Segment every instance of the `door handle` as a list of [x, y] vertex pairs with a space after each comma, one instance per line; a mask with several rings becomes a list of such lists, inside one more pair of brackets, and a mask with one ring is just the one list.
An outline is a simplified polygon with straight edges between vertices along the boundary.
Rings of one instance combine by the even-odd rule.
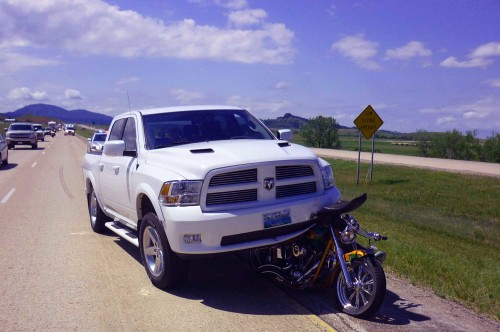
[[99, 164], [98, 167], [101, 172], [102, 172], [104, 168], [104, 164]]
[[116, 165], [112, 166], [112, 168], [115, 172], [116, 176], [119, 172], [120, 166]]

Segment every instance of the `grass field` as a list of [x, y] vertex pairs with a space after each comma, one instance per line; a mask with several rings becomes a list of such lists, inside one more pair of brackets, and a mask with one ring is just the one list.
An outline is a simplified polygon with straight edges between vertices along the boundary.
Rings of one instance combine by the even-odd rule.
[[[389, 241], [377, 244], [379, 248], [389, 254], [385, 264], [387, 270], [414, 283], [431, 289], [438, 295], [461, 303], [482, 313], [500, 320], [500, 243], [498, 239], [500, 235], [500, 179], [443, 172], [430, 171], [384, 165], [375, 165], [373, 182], [370, 184], [366, 181], [359, 185], [355, 185], [356, 171], [356, 162], [328, 160], [333, 165], [337, 185], [345, 199], [350, 199], [364, 192], [368, 192], [368, 200], [363, 207], [353, 213], [364, 228], [388, 235]], [[362, 164], [361, 169], [362, 179], [368, 176], [369, 164]]]
[[[401, 155], [418, 156], [418, 146], [407, 146], [395, 145], [391, 143], [395, 140], [381, 139], [376, 138], [374, 148], [375, 148], [375, 152], [380, 153], [394, 154]], [[358, 137], [352, 136], [340, 136], [341, 146], [341, 150], [358, 151]], [[362, 151], [371, 152], [372, 146], [372, 142], [362, 137], [361, 146]], [[293, 137], [292, 142], [298, 144], [305, 145], [305, 141], [300, 134], [294, 134]]]

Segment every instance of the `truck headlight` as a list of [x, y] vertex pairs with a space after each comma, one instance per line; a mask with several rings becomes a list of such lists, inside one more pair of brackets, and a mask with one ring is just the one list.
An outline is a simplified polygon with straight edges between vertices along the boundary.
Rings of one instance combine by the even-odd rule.
[[324, 188], [325, 190], [328, 189], [332, 188], [334, 185], [334, 181], [333, 170], [331, 166], [332, 165], [326, 165], [321, 168], [322, 173]]
[[200, 196], [202, 184], [202, 181], [194, 181], [182, 180], [180, 181], [173, 181], [165, 182], [162, 187], [159, 195], [159, 199], [160, 203], [166, 206], [177, 206], [198, 205], [200, 201]]

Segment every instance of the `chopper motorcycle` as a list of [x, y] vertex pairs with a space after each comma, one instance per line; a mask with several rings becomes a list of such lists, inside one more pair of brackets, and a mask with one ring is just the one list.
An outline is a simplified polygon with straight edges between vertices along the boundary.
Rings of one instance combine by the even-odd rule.
[[[332, 293], [334, 302], [341, 311], [354, 317], [368, 317], [378, 310], [384, 299], [386, 291], [386, 280], [382, 264], [386, 256], [385, 252], [379, 251], [370, 242], [388, 239], [378, 233], [364, 231], [356, 220], [348, 213], [358, 208], [367, 200], [367, 194], [362, 195], [350, 201], [343, 201], [322, 209], [318, 214], [316, 224], [305, 233], [295, 239], [270, 247], [251, 249], [250, 254], [250, 262], [257, 271], [279, 283], [297, 289], [317, 288], [324, 289]], [[356, 242], [356, 235], [363, 236], [369, 240], [369, 246], [365, 247]]]

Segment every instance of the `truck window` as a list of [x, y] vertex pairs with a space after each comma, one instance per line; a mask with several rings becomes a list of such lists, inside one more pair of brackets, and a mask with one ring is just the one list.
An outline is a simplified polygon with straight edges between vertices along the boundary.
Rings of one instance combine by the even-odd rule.
[[124, 127], [126, 122], [126, 119], [119, 119], [114, 123], [109, 135], [109, 141], [117, 140], [121, 140], [123, 132]]
[[135, 119], [133, 118], [128, 118], [123, 132], [123, 138], [122, 138], [125, 143], [125, 151], [135, 151], [137, 150], [136, 143], [136, 130]]

